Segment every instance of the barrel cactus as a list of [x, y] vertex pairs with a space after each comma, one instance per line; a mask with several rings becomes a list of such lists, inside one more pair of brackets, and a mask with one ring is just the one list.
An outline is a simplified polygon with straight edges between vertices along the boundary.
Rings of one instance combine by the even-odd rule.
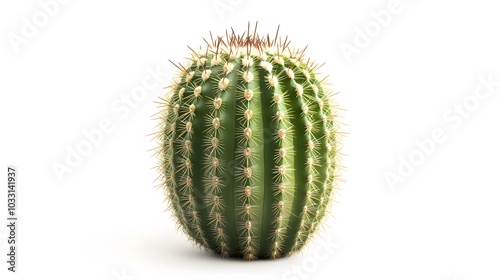
[[161, 185], [179, 227], [195, 244], [221, 256], [249, 259], [278, 258], [297, 252], [308, 242], [329, 209], [337, 183], [339, 135], [336, 107], [332, 100], [333, 92], [328, 90], [324, 79], [317, 78], [320, 65], [305, 58], [304, 51], [292, 49], [287, 38], [283, 39], [277, 35], [257, 35], [256, 28], [240, 34], [228, 31], [223, 37], [210, 38], [199, 51], [193, 51], [186, 64], [174, 64], [180, 72], [160, 102], [159, 127], [157, 134]]

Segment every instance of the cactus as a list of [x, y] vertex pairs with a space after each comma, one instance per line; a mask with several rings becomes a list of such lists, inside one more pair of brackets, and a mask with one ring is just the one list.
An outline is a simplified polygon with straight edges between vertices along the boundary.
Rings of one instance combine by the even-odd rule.
[[336, 105], [332, 101], [333, 92], [328, 90], [324, 79], [317, 78], [320, 65], [304, 58], [304, 50], [292, 50], [286, 37], [257, 35], [256, 26], [253, 32], [249, 29], [241, 35], [228, 31], [224, 37], [210, 38], [199, 51], [193, 51], [186, 64], [174, 64], [180, 73], [169, 88], [169, 92], [160, 100], [159, 129], [155, 136], [158, 141], [159, 169], [162, 187], [179, 227], [195, 244], [221, 256], [249, 259], [278, 258], [299, 251], [310, 239], [328, 210], [338, 181], [338, 157], [339, 137]]

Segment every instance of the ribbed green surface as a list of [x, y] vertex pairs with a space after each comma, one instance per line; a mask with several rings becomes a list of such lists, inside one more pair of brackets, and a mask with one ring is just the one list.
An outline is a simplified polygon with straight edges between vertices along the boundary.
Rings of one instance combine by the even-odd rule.
[[180, 227], [195, 243], [222, 256], [250, 259], [283, 257], [299, 250], [304, 246], [326, 213], [334, 189], [336, 165], [336, 125], [334, 121], [334, 108], [323, 85], [316, 79], [315, 70], [299, 59], [272, 52], [230, 55], [222, 51], [216, 55], [212, 53], [197, 54], [191, 66], [184, 68], [167, 101], [166, 110], [162, 117], [162, 132], [161, 167], [167, 198]]

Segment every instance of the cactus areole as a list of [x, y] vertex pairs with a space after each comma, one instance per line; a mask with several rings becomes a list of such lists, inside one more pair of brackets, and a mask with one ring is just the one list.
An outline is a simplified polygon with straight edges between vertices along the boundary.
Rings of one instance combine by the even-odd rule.
[[240, 34], [228, 31], [225, 36], [207, 39], [199, 51], [193, 51], [186, 64], [175, 64], [179, 72], [165, 97], [161, 98], [157, 138], [161, 184], [170, 208], [180, 228], [195, 244], [221, 256], [249, 259], [279, 258], [299, 251], [310, 239], [328, 210], [336, 188], [337, 180], [339, 137], [336, 110], [333, 100], [333, 92], [326, 87], [325, 80], [317, 77], [320, 65], [305, 57], [305, 49], [298, 50], [291, 47], [288, 40], [275, 35], [258, 36], [256, 28]]

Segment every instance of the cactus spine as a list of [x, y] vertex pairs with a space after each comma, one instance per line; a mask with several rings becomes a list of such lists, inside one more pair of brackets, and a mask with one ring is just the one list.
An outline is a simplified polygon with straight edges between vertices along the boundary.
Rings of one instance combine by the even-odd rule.
[[332, 92], [326, 89], [324, 81], [317, 77], [318, 64], [304, 59], [304, 50], [290, 51], [288, 40], [269, 36], [262, 37], [250, 29], [242, 35], [227, 32], [225, 37], [211, 38], [200, 52], [194, 52], [186, 65], [175, 65], [179, 70], [179, 77], [169, 88], [169, 93], [160, 101], [159, 132], [155, 135], [160, 143], [158, 152], [161, 183], [170, 206], [181, 230], [198, 245], [221, 256], [251, 259], [284, 257], [300, 250], [316, 230], [331, 202], [338, 178], [338, 125], [335, 106], [332, 100]]

